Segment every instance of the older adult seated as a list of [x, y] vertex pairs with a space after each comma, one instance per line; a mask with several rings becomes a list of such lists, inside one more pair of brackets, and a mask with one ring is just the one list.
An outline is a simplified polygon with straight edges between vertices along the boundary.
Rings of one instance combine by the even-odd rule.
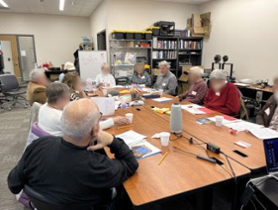
[[134, 69], [134, 73], [131, 79], [131, 83], [134, 84], [139, 84], [139, 85], [143, 84], [149, 87], [151, 87], [152, 83], [151, 78], [148, 72], [146, 71], [145, 70], [144, 64], [142, 63], [137, 63], [136, 65], [135, 63]]
[[41, 103], [42, 104], [46, 102], [46, 87], [48, 83], [48, 81], [46, 77], [45, 72], [43, 69], [35, 69], [30, 72], [30, 82], [28, 83], [27, 90], [27, 99], [30, 105], [31, 105], [35, 102]]
[[[34, 141], [28, 146], [18, 164], [10, 173], [8, 177], [8, 186], [12, 193], [17, 194], [24, 188], [24, 185], [28, 185], [41, 194], [54, 204], [62, 208], [78, 206], [82, 205], [94, 207], [110, 201], [112, 195], [111, 188], [119, 186], [135, 172], [138, 167], [138, 163], [132, 152], [123, 140], [117, 138], [110, 134], [99, 129], [99, 122], [101, 115], [96, 104], [87, 98], [72, 102], [63, 111], [61, 121], [62, 125], [63, 137], [46, 137], [40, 138]], [[115, 154], [115, 158], [112, 159], [96, 151], [107, 146], [111, 152]], [[79, 207], [75, 209], [84, 209]]]
[[62, 81], [62, 83], [66, 84], [69, 87], [70, 91], [70, 100], [72, 101], [77, 100], [81, 98], [86, 98], [87, 96], [84, 91], [84, 86], [81, 79], [80, 79], [79, 75], [75, 72], [69, 72], [67, 73], [66, 73]]
[[277, 131], [278, 131], [278, 105], [277, 107], [278, 101], [278, 78], [277, 76], [274, 80], [273, 87], [273, 94], [269, 99], [263, 108], [258, 114], [256, 118], [256, 123], [263, 126], [268, 127]]
[[190, 68], [189, 73], [189, 81], [191, 85], [189, 89], [186, 93], [179, 95], [178, 97], [182, 100], [186, 99], [188, 101], [192, 103], [198, 104], [202, 104], [205, 96], [207, 92], [207, 86], [206, 82], [202, 79], [203, 73], [204, 75], [204, 71], [202, 68], [195, 66], [197, 67], [194, 67]]
[[97, 85], [101, 86], [102, 87], [112, 87], [116, 85], [115, 78], [110, 73], [110, 69], [108, 64], [107, 63], [103, 63], [101, 67], [101, 73], [97, 75], [95, 80], [96, 80]]
[[[47, 99], [47, 103], [42, 106], [39, 111], [38, 120], [38, 124], [41, 129], [54, 136], [62, 136], [62, 132], [61, 121], [60, 121], [64, 107], [70, 102], [70, 94], [68, 86], [62, 83], [54, 82], [47, 87], [46, 92]], [[100, 121], [100, 128], [103, 130], [107, 129], [117, 124], [121, 125], [122, 124], [130, 124], [127, 118], [119, 116]]]
[[163, 61], [159, 63], [159, 68], [161, 72], [161, 75], [158, 76], [155, 85], [154, 83], [154, 88], [159, 89], [163, 89], [163, 92], [167, 94], [174, 95], [176, 94], [177, 82], [176, 76], [171, 72], [170, 71], [170, 63], [167, 62], [167, 61]]
[[212, 72], [210, 76], [210, 88], [205, 98], [205, 107], [219, 112], [224, 114], [231, 115], [235, 115], [239, 113], [240, 109], [240, 95], [238, 90], [235, 85], [229, 82], [227, 82], [225, 73], [223, 70], [219, 70], [217, 69]]

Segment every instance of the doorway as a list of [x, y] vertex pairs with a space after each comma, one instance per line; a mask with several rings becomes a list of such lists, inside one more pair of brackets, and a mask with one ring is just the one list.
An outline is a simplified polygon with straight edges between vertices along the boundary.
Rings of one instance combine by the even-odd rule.
[[106, 30], [104, 30], [102, 31], [97, 34], [97, 38], [98, 50], [101, 51], [106, 51]]
[[19, 81], [29, 81], [29, 74], [32, 69], [34, 69], [34, 67], [36, 63], [36, 56], [34, 36], [32, 35], [0, 35], [0, 41], [2, 49], [4, 61], [4, 70], [13, 74], [17, 77]]

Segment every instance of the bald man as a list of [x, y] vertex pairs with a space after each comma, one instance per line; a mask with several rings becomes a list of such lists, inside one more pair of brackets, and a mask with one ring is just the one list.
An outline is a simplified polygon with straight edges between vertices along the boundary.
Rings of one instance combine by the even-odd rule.
[[[111, 188], [119, 186], [137, 170], [138, 164], [132, 152], [123, 140], [116, 138], [110, 134], [99, 129], [99, 122], [101, 115], [96, 104], [88, 99], [81, 99], [68, 104], [63, 111], [61, 119], [63, 137], [44, 137], [34, 141], [27, 148], [18, 164], [10, 173], [8, 179], [8, 186], [12, 193], [16, 194], [20, 192], [27, 183], [30, 186], [37, 192], [43, 195], [53, 204], [60, 208], [66, 209], [70, 207], [80, 209], [87, 209], [87, 207], [95, 207], [110, 202], [112, 193]], [[115, 154], [115, 159], [111, 159], [96, 151], [107, 146], [109, 147], [111, 152]]]

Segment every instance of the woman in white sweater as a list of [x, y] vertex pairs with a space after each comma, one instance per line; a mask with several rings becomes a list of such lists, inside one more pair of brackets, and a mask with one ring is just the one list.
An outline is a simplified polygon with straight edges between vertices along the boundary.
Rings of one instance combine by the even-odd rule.
[[101, 70], [102, 72], [96, 76], [96, 82], [98, 86], [105, 87], [112, 87], [116, 85], [115, 79], [111, 73], [110, 75], [110, 69], [108, 64], [107, 63], [103, 63], [101, 67]]

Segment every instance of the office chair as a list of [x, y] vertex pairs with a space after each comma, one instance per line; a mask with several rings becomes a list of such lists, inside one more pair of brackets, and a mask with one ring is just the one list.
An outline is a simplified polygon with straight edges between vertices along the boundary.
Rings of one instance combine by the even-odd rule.
[[[54, 204], [44, 196], [41, 194], [37, 192], [31, 187], [27, 185], [25, 185], [23, 190], [29, 198], [30, 200], [29, 205], [31, 209], [36, 210], [34, 209], [43, 210], [107, 210], [107, 207], [91, 207], [90, 205], [86, 204], [69, 204], [69, 206], [59, 206]], [[108, 209], [110, 209], [109, 206]]]
[[[0, 75], [0, 79], [2, 90], [3, 95], [9, 99], [10, 99], [9, 103], [10, 105], [8, 109], [11, 110], [11, 107], [16, 105], [18, 103], [24, 105], [25, 109], [28, 105], [26, 98], [23, 96], [26, 92], [27, 91], [23, 90], [20, 89], [18, 81], [15, 75], [9, 74], [3, 74], [5, 75]], [[21, 99], [23, 100], [23, 102], [18, 100]], [[4, 105], [1, 105], [1, 109], [3, 106]]]
[[130, 81], [128, 77], [118, 77], [120, 78], [116, 78], [116, 83], [117, 85], [121, 85], [124, 86], [129, 85]]

